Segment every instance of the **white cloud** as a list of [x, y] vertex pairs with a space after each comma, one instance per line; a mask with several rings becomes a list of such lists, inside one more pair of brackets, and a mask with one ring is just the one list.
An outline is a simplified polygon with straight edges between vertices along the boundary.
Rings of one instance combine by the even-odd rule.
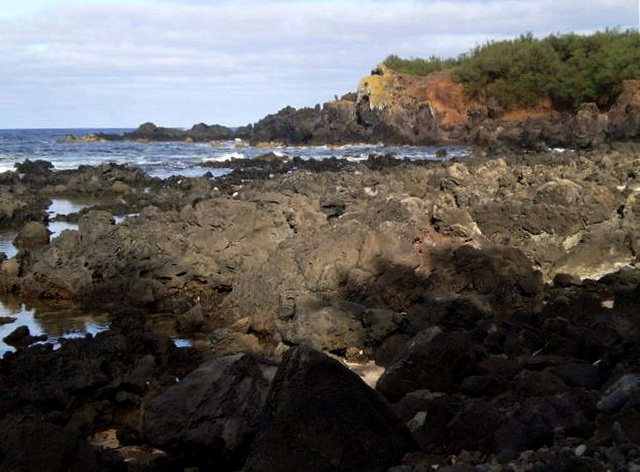
[[[183, 125], [198, 121], [234, 124], [252, 121], [287, 104], [312, 105], [354, 88], [359, 78], [390, 52], [408, 56], [455, 55], [489, 39], [501, 39], [529, 31], [539, 35], [570, 31], [591, 31], [608, 27], [633, 27], [638, 9], [627, 0], [539, 1], [518, 0], [356, 1], [224, 1], [216, 3], [181, 1], [123, 3], [112, 0], [89, 3], [37, 0], [42, 8], [0, 19], [0, 89], [5, 97], [0, 108], [0, 126], [131, 125], [150, 119], [166, 124]], [[47, 107], [46, 122], [41, 108]]]

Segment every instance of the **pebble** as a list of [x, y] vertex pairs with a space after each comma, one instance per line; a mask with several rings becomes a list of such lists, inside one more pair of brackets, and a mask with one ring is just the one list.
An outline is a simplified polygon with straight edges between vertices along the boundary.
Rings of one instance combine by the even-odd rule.
[[577, 446], [574, 452], [576, 456], [581, 457], [585, 454], [587, 450], [587, 446], [583, 444], [578, 446]]

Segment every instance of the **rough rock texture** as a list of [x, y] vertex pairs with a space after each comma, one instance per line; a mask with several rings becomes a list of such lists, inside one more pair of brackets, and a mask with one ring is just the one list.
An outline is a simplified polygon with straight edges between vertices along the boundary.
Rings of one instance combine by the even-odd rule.
[[[29, 185], [24, 182], [13, 172], [6, 172], [0, 175], [0, 229], [18, 229], [27, 222], [35, 221], [39, 222], [43, 222], [47, 220], [46, 209], [50, 202], [46, 197], [40, 197], [37, 193], [33, 192]], [[27, 160], [21, 165], [28, 168], [31, 162]], [[48, 167], [44, 170], [48, 173]]]
[[603, 144], [619, 140], [637, 141], [640, 137], [640, 81], [624, 81], [622, 92], [609, 110], [602, 111], [593, 103], [584, 103], [575, 114], [555, 111], [550, 107], [517, 111], [506, 115], [495, 111], [490, 102], [483, 106], [466, 102], [463, 86], [452, 81], [448, 73], [440, 72], [424, 77], [406, 76], [381, 65], [360, 82], [355, 100], [344, 98], [311, 108], [296, 110], [290, 107], [268, 116], [253, 126], [252, 142], [282, 142], [290, 144], [341, 144], [352, 142], [423, 145], [456, 143], [498, 148], [541, 150], [555, 147], [596, 149]]
[[622, 83], [622, 91], [609, 112], [609, 132], [612, 138], [619, 140], [628, 140], [637, 139], [640, 128], [640, 81], [636, 80], [629, 80]]
[[49, 240], [49, 234], [47, 228], [43, 223], [36, 221], [30, 221], [23, 226], [18, 233], [14, 241], [14, 245], [18, 248], [36, 248], [48, 244]]
[[[155, 181], [126, 168], [107, 166], [54, 173], [43, 163], [23, 175], [24, 194], [58, 190], [88, 192], [95, 186], [113, 195], [116, 181], [141, 210], [141, 215], [117, 224], [105, 206], [76, 214], [79, 227], [41, 247], [26, 249], [0, 264], [0, 287], [26, 297], [69, 298], [103, 308], [129, 304], [160, 312], [200, 339], [208, 355], [237, 354], [212, 361], [185, 380], [202, 359], [190, 349], [175, 349], [168, 339], [147, 331], [139, 312], [114, 313], [114, 329], [86, 339], [64, 341], [59, 350], [39, 345], [24, 347], [0, 361], [0, 426], [16, 433], [0, 435], [0, 458], [15, 469], [41, 466], [40, 458], [26, 456], [16, 437], [32, 448], [31, 439], [49, 435], [41, 450], [57, 468], [117, 468], [127, 458], [131, 470], [182, 470], [191, 467], [239, 470], [303, 469], [424, 471], [438, 465], [445, 470], [590, 470], [634, 470], [639, 460], [640, 405], [638, 401], [640, 272], [637, 267], [640, 216], [637, 146], [616, 144], [604, 152], [526, 153], [440, 162], [411, 163], [380, 155], [358, 164], [282, 161], [270, 156], [255, 164], [254, 182], [242, 181], [242, 163], [232, 180], [218, 183], [207, 178]], [[364, 373], [374, 360], [386, 368], [375, 393], [337, 362], [310, 348], [359, 363]], [[282, 363], [266, 401], [269, 367], [248, 349]], [[95, 433], [115, 437], [113, 452], [96, 450], [87, 439]], [[384, 393], [402, 420], [393, 417]], [[281, 168], [266, 180], [257, 177]]]
[[[22, 292], [26, 296], [56, 297], [98, 300], [111, 298], [115, 295], [121, 300], [142, 306], [163, 302], [182, 312], [192, 307], [194, 298], [204, 297], [203, 302], [226, 294], [231, 286], [230, 275], [246, 264], [257, 266], [264, 261], [269, 250], [290, 232], [285, 215], [280, 211], [262, 211], [260, 203], [223, 200], [207, 200], [173, 213], [160, 213], [152, 208], [147, 209], [141, 217], [116, 225], [110, 213], [93, 212], [79, 218], [79, 232], [66, 232], [45, 249], [25, 281]], [[182, 296], [187, 296], [190, 303], [181, 309]]]
[[290, 350], [285, 356], [274, 380], [253, 446], [243, 472], [304, 470], [313, 471], [386, 471], [388, 467], [399, 461], [405, 453], [413, 451], [416, 447], [407, 429], [393, 412], [382, 396], [372, 390], [356, 375], [337, 362], [314, 350], [302, 347]]
[[123, 140], [143, 142], [158, 141], [215, 142], [227, 140], [231, 140], [235, 138], [244, 139], [249, 137], [251, 132], [251, 127], [242, 127], [233, 129], [220, 125], [208, 125], [204, 123], [200, 123], [193, 125], [191, 129], [185, 130], [173, 128], [160, 127], [150, 121], [142, 124], [132, 132], [128, 132], [121, 135], [104, 133], [92, 133], [82, 136], [70, 135], [64, 141], [70, 143], [87, 142], [119, 141]]
[[47, 339], [47, 336], [32, 336], [29, 329], [27, 325], [22, 325], [13, 330], [10, 334], [3, 338], [4, 342], [9, 345], [18, 348], [22, 348], [39, 341], [43, 341]]
[[275, 114], [265, 117], [253, 126], [252, 142], [282, 142], [292, 144], [340, 144], [358, 142], [397, 144], [426, 144], [445, 143], [449, 140], [439, 128], [439, 124], [450, 125], [466, 122], [466, 116], [462, 87], [454, 83], [447, 73], [434, 74], [427, 79], [401, 75], [382, 65], [372, 75], [360, 81], [356, 97], [350, 95], [314, 108], [295, 109], [289, 106]]
[[174, 386], [164, 391], [145, 407], [143, 432], [146, 439], [155, 447], [184, 456], [194, 456], [206, 467], [229, 467], [242, 460], [253, 437], [276, 367], [261, 360], [253, 354], [238, 354], [215, 359], [203, 364]]
[[410, 164], [389, 160], [388, 167], [376, 170], [384, 160], [376, 158], [336, 173], [300, 171], [237, 188], [238, 194], [233, 198], [214, 191], [212, 183], [198, 178], [164, 184], [138, 216], [116, 225], [109, 212], [82, 212], [78, 232], [68, 232], [13, 264], [3, 263], [2, 288], [28, 297], [69, 298], [94, 304], [120, 302], [182, 314], [182, 331], [221, 329], [248, 317], [247, 333], [285, 344], [308, 343], [317, 348], [340, 353], [350, 347], [363, 348], [372, 359], [382, 342], [408, 322], [414, 334], [437, 322], [471, 329], [485, 317], [540, 311], [543, 301], [543, 284], [558, 275], [594, 279], [634, 263], [640, 242], [637, 182], [634, 170], [640, 164], [635, 154], [613, 150], [608, 154], [542, 154], [493, 159], [470, 159], [464, 162]]
[[35, 345], [14, 353], [7, 353], [0, 361], [0, 470], [49, 470], [53, 471], [128, 470], [121, 457], [113, 451], [93, 446], [87, 439], [103, 429], [134, 431], [139, 443], [138, 424], [141, 406], [161, 389], [174, 384], [176, 378], [185, 376], [200, 359], [200, 355], [190, 350], [177, 350], [169, 338], [154, 333], [145, 327], [145, 320], [141, 313], [127, 310], [113, 313], [112, 329], [83, 339], [64, 340], [59, 350], [54, 350], [52, 345]]
[[377, 387], [388, 398], [398, 400], [410, 392], [424, 389], [440, 392], [451, 392], [458, 389], [460, 381], [472, 371], [476, 357], [473, 337], [463, 332], [442, 333], [437, 327], [418, 334], [413, 340], [410, 346], [388, 368], [378, 382]]

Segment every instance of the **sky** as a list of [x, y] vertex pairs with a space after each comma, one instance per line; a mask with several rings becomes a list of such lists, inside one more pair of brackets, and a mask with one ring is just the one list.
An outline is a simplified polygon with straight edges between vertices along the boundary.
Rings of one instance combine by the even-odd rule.
[[0, 0], [0, 128], [134, 127], [148, 120], [164, 126], [187, 127], [199, 122], [236, 126], [251, 123], [286, 106], [314, 106], [356, 89], [358, 81], [390, 53], [406, 57], [455, 56], [489, 40], [509, 39], [528, 32], [538, 36], [568, 32], [587, 33], [608, 28], [638, 28], [640, 0], [308, 0]]

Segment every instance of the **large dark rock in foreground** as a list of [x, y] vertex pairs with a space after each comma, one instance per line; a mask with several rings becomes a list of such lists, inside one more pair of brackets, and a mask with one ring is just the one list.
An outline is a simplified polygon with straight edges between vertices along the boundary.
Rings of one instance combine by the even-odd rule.
[[152, 446], [183, 456], [197, 456], [199, 464], [217, 465], [233, 463], [243, 457], [256, 429], [262, 407], [266, 399], [270, 383], [276, 370], [275, 365], [260, 360], [256, 355], [247, 353], [221, 357], [205, 363], [176, 385], [164, 391], [149, 403], [144, 414], [144, 435]]
[[404, 454], [417, 448], [409, 432], [381, 395], [365, 385], [360, 378], [338, 362], [318, 352], [305, 347], [297, 347], [287, 353], [275, 377], [253, 448], [245, 465], [244, 472], [270, 472], [304, 470], [308, 472], [349, 471], [385, 471], [391, 466], [399, 463]]

